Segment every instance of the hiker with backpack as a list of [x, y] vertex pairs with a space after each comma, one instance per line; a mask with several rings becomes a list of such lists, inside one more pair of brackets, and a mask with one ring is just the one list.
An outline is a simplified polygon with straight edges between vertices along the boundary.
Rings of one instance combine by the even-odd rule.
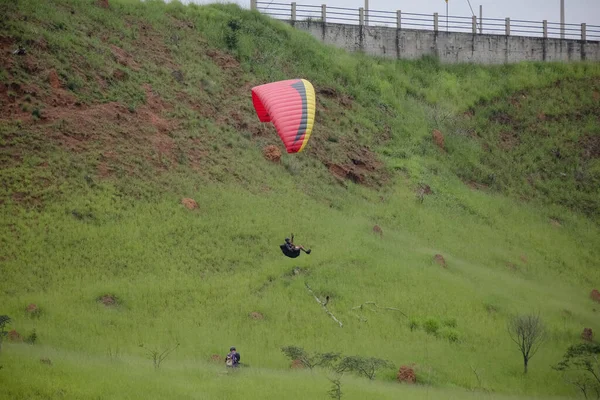
[[285, 238], [285, 243], [279, 246], [285, 256], [292, 258], [295, 258], [299, 256], [301, 251], [306, 252], [304, 253], [308, 254], [312, 253], [310, 249], [306, 249], [301, 245], [294, 245], [293, 240], [294, 236], [292, 233], [291, 238]]
[[230, 353], [227, 354], [225, 361], [228, 368], [235, 368], [239, 366], [240, 356], [240, 355], [236, 350], [236, 348], [232, 346], [231, 348], [230, 346]]

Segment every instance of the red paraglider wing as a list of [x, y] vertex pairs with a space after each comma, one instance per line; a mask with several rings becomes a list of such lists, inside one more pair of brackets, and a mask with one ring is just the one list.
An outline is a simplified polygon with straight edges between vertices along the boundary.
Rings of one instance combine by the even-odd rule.
[[295, 153], [301, 151], [305, 146], [312, 131], [315, 111], [315, 98], [314, 89], [308, 81], [301, 79], [296, 79], [270, 83], [252, 88], [252, 98], [254, 107], [261, 122], [273, 122], [281, 139], [286, 147], [288, 153]]

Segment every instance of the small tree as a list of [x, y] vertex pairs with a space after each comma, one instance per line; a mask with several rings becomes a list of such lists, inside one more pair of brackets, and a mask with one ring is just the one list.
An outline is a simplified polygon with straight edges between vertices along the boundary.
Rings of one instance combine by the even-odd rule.
[[559, 371], [564, 372], [566, 381], [575, 386], [580, 390], [586, 399], [592, 391], [596, 393], [596, 399], [600, 399], [600, 345], [593, 343], [581, 343], [583, 344], [573, 345], [568, 348], [562, 360], [553, 368]]
[[[155, 369], [159, 369], [161, 364], [172, 352], [178, 348], [180, 344], [178, 342], [174, 347], [165, 350], [161, 352], [157, 350], [153, 349], [145, 348], [148, 354], [148, 357], [153, 361], [153, 365]], [[139, 346], [144, 348], [144, 345]]]
[[389, 368], [393, 367], [389, 361], [372, 357], [350, 356], [346, 356], [340, 361], [336, 368], [337, 373], [347, 372], [353, 372], [366, 377], [372, 380], [374, 379], [377, 371], [382, 368]]
[[508, 332], [511, 338], [517, 345], [523, 357], [524, 369], [524, 373], [527, 374], [528, 364], [529, 360], [533, 357], [545, 339], [546, 333], [544, 326], [538, 315], [519, 315], [511, 318], [508, 323]]
[[339, 377], [333, 378], [335, 379], [328, 378], [332, 384], [331, 388], [328, 392], [330, 398], [337, 400], [339, 400], [342, 398], [341, 383], [341, 377], [337, 376]]
[[4, 337], [6, 337], [8, 333], [6, 329], [6, 327], [11, 321], [10, 317], [6, 315], [0, 315], [0, 349], [1, 351], [2, 344]]
[[338, 360], [340, 356], [338, 353], [307, 353], [302, 347], [292, 346], [288, 346], [281, 349], [284, 354], [293, 361], [294, 360], [299, 360], [302, 365], [307, 368], [312, 369], [317, 366], [328, 367], [330, 366]]

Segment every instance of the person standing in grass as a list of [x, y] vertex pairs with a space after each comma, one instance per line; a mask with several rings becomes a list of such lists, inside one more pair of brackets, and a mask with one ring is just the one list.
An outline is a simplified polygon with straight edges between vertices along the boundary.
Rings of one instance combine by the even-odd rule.
[[236, 350], [236, 348], [232, 346], [231, 348], [230, 346], [230, 353], [228, 353], [225, 360], [226, 362], [226, 366], [230, 368], [235, 368], [239, 366], [240, 356], [240, 355]]
[[304, 253], [308, 254], [312, 253], [310, 249], [306, 250], [302, 245], [294, 245], [293, 240], [293, 233], [291, 238], [285, 238], [285, 244], [279, 245], [284, 255], [291, 258], [295, 258], [299, 256], [301, 251], [306, 252]]

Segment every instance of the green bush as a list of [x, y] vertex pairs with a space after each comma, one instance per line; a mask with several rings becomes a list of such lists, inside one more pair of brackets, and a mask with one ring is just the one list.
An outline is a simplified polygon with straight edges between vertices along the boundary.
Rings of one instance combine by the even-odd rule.
[[456, 328], [457, 326], [457, 322], [456, 318], [452, 317], [448, 317], [443, 320], [442, 323], [444, 326], [452, 328]]
[[432, 317], [428, 317], [423, 324], [423, 327], [426, 332], [430, 334], [437, 335], [438, 331], [440, 327], [440, 324], [438, 320]]
[[413, 331], [418, 330], [420, 326], [420, 322], [418, 318], [414, 317], [411, 317], [409, 321], [409, 327], [411, 331]]
[[460, 338], [459, 332], [455, 329], [447, 327], [445, 327], [439, 330], [439, 336], [448, 340], [449, 341], [453, 343], [458, 342]]

